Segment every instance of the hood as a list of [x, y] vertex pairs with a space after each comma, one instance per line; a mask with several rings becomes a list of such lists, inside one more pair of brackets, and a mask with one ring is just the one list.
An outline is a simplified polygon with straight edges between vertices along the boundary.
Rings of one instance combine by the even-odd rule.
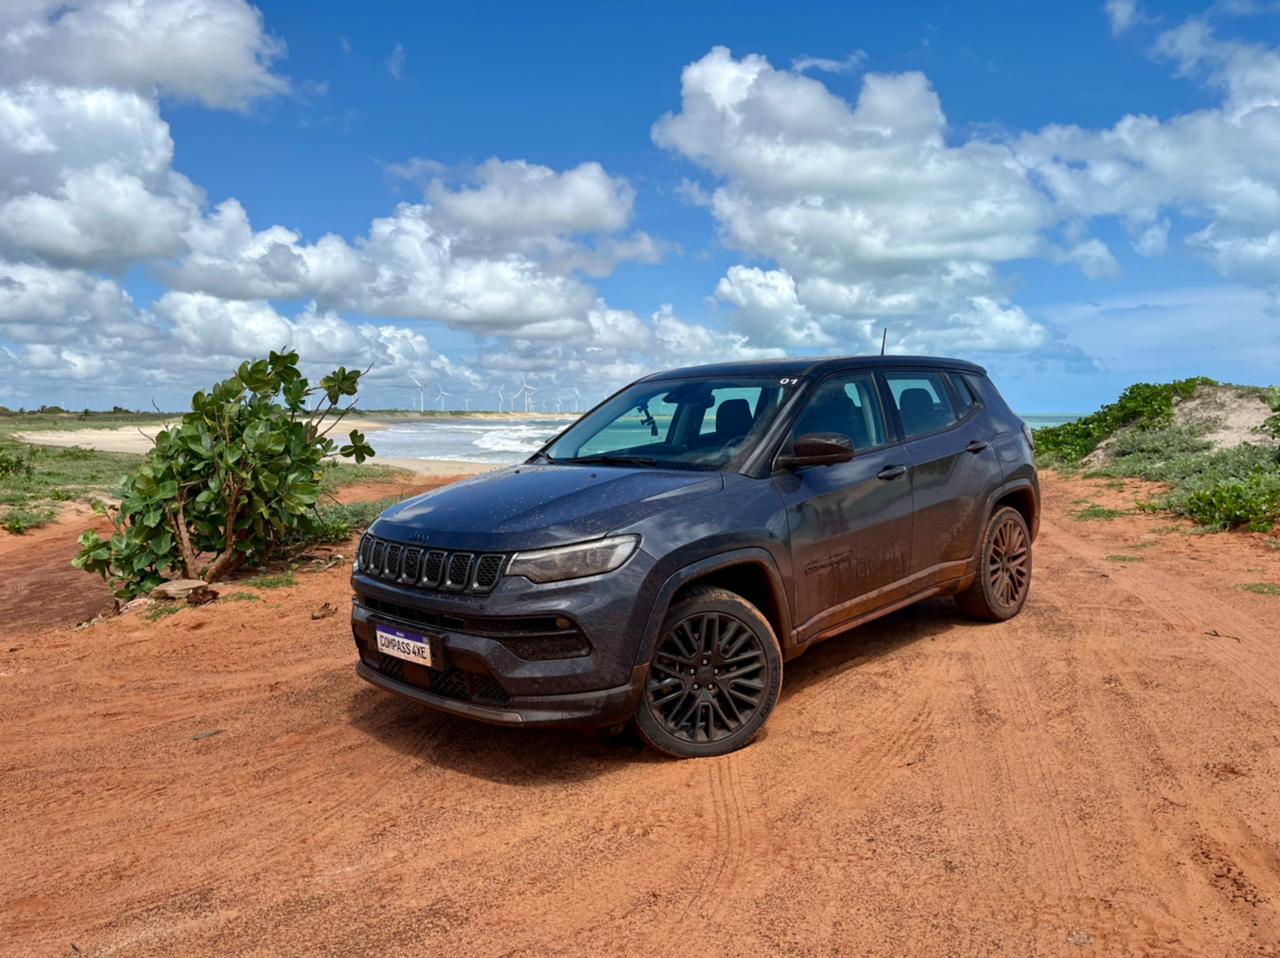
[[694, 497], [720, 491], [724, 485], [722, 474], [645, 468], [535, 464], [518, 466], [443, 487], [403, 502], [385, 511], [371, 529], [375, 534], [396, 540], [454, 549], [505, 551], [545, 547], [602, 536]]

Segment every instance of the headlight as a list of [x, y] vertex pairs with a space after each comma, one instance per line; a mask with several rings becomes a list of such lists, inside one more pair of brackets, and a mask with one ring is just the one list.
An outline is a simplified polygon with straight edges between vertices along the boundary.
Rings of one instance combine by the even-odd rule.
[[546, 583], [600, 574], [616, 570], [630, 558], [638, 546], [640, 537], [636, 535], [624, 535], [561, 547], [518, 553], [513, 556], [507, 571], [508, 575], [521, 575], [537, 583]]

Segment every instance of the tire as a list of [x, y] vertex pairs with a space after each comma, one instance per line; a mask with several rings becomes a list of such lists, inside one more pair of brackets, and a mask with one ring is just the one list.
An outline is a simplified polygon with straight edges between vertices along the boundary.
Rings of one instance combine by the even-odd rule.
[[781, 648], [770, 624], [754, 605], [727, 589], [695, 586], [669, 609], [657, 640], [634, 722], [638, 734], [650, 747], [669, 756], [683, 758], [723, 755], [743, 747], [753, 740], [775, 706], [781, 689], [783, 668]]
[[953, 597], [960, 609], [974, 618], [987, 621], [1004, 621], [1020, 613], [1030, 591], [1032, 567], [1032, 544], [1026, 521], [1016, 509], [1002, 506], [991, 516], [983, 535], [976, 576], [971, 586]]

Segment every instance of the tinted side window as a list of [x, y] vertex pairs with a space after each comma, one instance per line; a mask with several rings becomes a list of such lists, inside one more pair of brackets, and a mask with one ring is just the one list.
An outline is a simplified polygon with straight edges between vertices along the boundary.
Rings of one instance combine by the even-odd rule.
[[913, 371], [907, 372], [886, 372], [885, 377], [899, 412], [906, 438], [940, 430], [954, 423], [958, 417], [950, 398], [941, 371]]
[[793, 432], [796, 437], [812, 433], [834, 433], [849, 437], [855, 450], [870, 448], [884, 444], [885, 438], [883, 415], [872, 374], [865, 372], [834, 377], [821, 384], [797, 420]]
[[976, 397], [965, 377], [953, 372], [947, 375], [953, 387], [953, 391], [958, 403], [958, 412], [961, 419], [968, 414], [977, 401]]

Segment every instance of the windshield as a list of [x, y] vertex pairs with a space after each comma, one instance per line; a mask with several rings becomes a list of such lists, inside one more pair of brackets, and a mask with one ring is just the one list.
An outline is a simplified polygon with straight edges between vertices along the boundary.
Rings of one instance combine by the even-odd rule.
[[558, 463], [590, 463], [650, 466], [666, 468], [719, 470], [752, 447], [797, 385], [797, 380], [753, 377], [728, 377], [720, 379], [680, 379], [635, 383], [568, 428], [542, 455]]

